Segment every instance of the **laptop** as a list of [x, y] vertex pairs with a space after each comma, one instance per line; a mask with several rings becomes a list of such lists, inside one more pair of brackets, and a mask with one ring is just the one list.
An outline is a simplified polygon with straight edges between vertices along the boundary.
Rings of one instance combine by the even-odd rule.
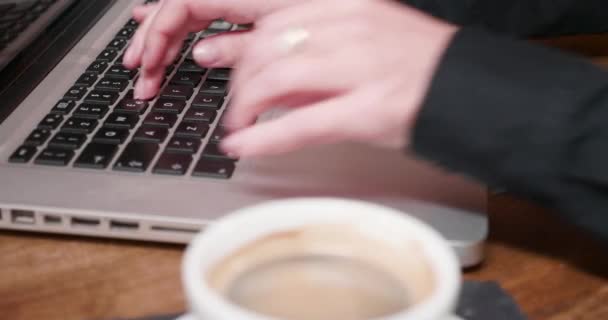
[[[395, 208], [413, 215], [434, 227], [450, 241], [459, 255], [463, 266], [477, 265], [483, 258], [483, 244], [487, 235], [486, 188], [462, 176], [440, 170], [431, 164], [421, 162], [401, 151], [393, 151], [352, 143], [313, 147], [284, 155], [257, 159], [231, 159], [219, 151], [218, 144], [225, 136], [221, 119], [230, 101], [229, 83], [231, 68], [205, 69], [193, 63], [190, 51], [193, 44], [207, 36], [240, 28], [225, 21], [216, 21], [206, 30], [188, 35], [179, 58], [167, 70], [162, 92], [152, 101], [134, 101], [132, 89], [139, 72], [125, 69], [121, 64], [122, 55], [138, 25], [130, 16], [133, 7], [143, 1], [109, 0], [0, 0], [0, 180], [0, 229], [175, 243], [186, 243], [199, 231], [231, 211], [270, 200], [297, 197], [337, 197], [359, 199]], [[281, 117], [280, 110], [262, 115], [259, 121]]]

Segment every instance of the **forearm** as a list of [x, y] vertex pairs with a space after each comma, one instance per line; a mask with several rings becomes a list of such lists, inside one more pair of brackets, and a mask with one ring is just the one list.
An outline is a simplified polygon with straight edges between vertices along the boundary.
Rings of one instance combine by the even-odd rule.
[[501, 0], [398, 0], [401, 2], [417, 8], [437, 17], [462, 26], [480, 26], [498, 32], [521, 36], [554, 36], [559, 35], [608, 32], [608, 2], [604, 0]]
[[608, 240], [608, 105], [608, 74], [588, 62], [552, 49], [537, 47], [527, 43], [503, 38], [474, 29], [463, 29], [457, 34], [439, 66], [417, 120], [413, 135], [413, 149], [420, 156], [453, 170], [470, 175], [491, 186], [505, 188], [516, 194], [561, 211], [567, 218]]

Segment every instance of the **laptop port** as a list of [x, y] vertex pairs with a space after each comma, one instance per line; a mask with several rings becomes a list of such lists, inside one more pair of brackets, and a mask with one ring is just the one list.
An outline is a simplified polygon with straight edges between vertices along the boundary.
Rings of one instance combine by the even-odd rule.
[[74, 227], [82, 227], [91, 228], [98, 227], [101, 223], [99, 219], [87, 218], [76, 217], [72, 217], [71, 220], [71, 225]]
[[188, 233], [195, 234], [199, 232], [200, 231], [199, 229], [191, 228], [176, 227], [162, 226], [151, 226], [151, 230], [154, 231], [158, 232], [177, 233]]
[[12, 222], [16, 224], [35, 224], [35, 216], [33, 211], [25, 210], [11, 210], [11, 212]]
[[45, 224], [52, 225], [56, 225], [61, 224], [62, 220], [60, 216], [49, 215], [45, 215], [43, 219], [44, 223]]
[[113, 230], [126, 231], [139, 229], [139, 223], [135, 222], [118, 221], [112, 220], [110, 222], [110, 229]]

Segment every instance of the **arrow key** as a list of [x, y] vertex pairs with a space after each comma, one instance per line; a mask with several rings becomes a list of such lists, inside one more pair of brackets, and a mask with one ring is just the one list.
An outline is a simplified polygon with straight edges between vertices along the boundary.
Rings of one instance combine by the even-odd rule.
[[110, 163], [113, 157], [118, 149], [118, 146], [109, 144], [91, 143], [84, 150], [80, 156], [76, 161], [74, 165], [75, 167], [95, 169], [105, 169]]
[[184, 175], [187, 171], [192, 161], [192, 156], [185, 154], [180, 154], [166, 153], [161, 156], [156, 165], [153, 172], [157, 174], [176, 175]]

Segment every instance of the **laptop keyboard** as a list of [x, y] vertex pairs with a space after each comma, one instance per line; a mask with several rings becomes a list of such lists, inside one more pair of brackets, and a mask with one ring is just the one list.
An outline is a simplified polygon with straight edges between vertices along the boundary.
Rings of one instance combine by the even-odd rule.
[[24, 31], [26, 30], [29, 25], [35, 21], [54, 4], [58, 0], [36, 0], [36, 1], [0, 3], [0, 51], [4, 49]]
[[136, 21], [130, 19], [107, 46], [76, 80], [74, 84], [40, 121], [23, 143], [10, 157], [9, 162], [15, 163], [95, 170], [125, 171], [143, 174], [182, 176], [188, 174], [198, 177], [229, 179], [233, 174], [237, 160], [222, 153], [218, 145], [226, 135], [221, 119], [224, 102], [228, 93], [231, 70], [227, 68], [208, 70], [197, 65], [192, 59], [191, 48], [197, 40], [213, 34], [230, 30], [233, 26], [223, 21], [214, 22], [206, 31], [190, 34], [184, 43], [181, 54], [167, 70], [165, 80], [159, 96], [149, 101], [133, 99], [133, 86], [139, 71], [128, 70], [121, 64], [123, 52], [138, 26]]

